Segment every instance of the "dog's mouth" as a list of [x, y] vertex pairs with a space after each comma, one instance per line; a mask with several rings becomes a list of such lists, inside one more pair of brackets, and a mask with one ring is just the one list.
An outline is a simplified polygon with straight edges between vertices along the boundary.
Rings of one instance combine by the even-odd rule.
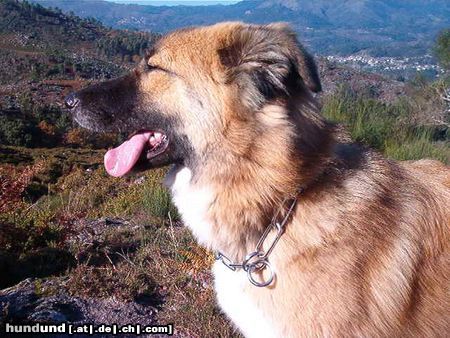
[[163, 154], [167, 149], [169, 144], [169, 140], [166, 134], [160, 131], [151, 131], [145, 130], [136, 132], [130, 136], [130, 138], [119, 146], [115, 148], [108, 150], [104, 157], [104, 163], [106, 171], [112, 176], [117, 177], [123, 176], [131, 172], [138, 162], [145, 161], [149, 161]]

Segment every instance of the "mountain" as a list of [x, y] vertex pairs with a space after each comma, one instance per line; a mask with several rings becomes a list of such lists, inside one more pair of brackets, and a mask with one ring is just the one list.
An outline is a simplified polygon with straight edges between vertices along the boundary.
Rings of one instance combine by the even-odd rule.
[[63, 14], [61, 10], [53, 10], [45, 8], [37, 4], [32, 4], [26, 1], [6, 0], [0, 0], [0, 16], [2, 19], [0, 22], [0, 33], [4, 38], [2, 41], [4, 46], [15, 42], [16, 47], [26, 47], [42, 50], [50, 47], [55, 48], [63, 48], [77, 50], [81, 43], [87, 46], [106, 36], [109, 30], [96, 20], [92, 18], [82, 19], [76, 16]]
[[116, 77], [135, 64], [158, 36], [153, 33], [118, 30], [108, 28], [93, 18], [84, 19], [73, 15], [65, 14], [59, 10], [45, 8], [38, 4], [15, 0], [0, 0], [0, 75], [0, 144], [46, 146], [58, 144], [65, 138], [71, 127], [69, 118], [64, 114], [63, 99], [67, 93], [83, 86], [92, 81]]
[[[105, 44], [105, 39], [113, 39], [120, 35], [126, 45], [121, 46], [123, 54], [135, 52], [132, 48], [139, 50], [147, 47], [148, 41], [157, 37], [150, 33], [117, 31], [106, 27], [99, 21], [91, 17], [82, 19], [72, 13], [64, 14], [59, 8], [46, 8], [40, 5], [20, 0], [0, 0], [0, 33], [3, 37], [2, 44], [10, 44], [14, 41], [15, 46], [32, 47], [42, 50], [50, 48], [55, 48], [76, 51], [91, 51], [97, 49], [101, 49], [100, 45]], [[142, 46], [134, 46], [141, 42]]]
[[333, 54], [346, 55], [361, 52], [374, 56], [419, 56], [429, 52], [438, 31], [450, 25], [450, 2], [446, 0], [280, 0], [245, 0], [233, 5], [189, 6], [149, 6], [126, 4], [120, 4], [99, 0], [33, 0], [45, 6], [58, 7], [65, 11], [72, 11], [82, 17], [93, 17], [112, 27], [164, 32], [185, 26], [209, 24], [226, 20], [240, 20], [253, 23], [266, 23], [276, 21], [289, 21], [300, 35], [303, 42], [315, 52], [327, 55]]
[[91, 18], [81, 18], [72, 14], [68, 15], [57, 9], [49, 9], [37, 4], [16, 0], [0, 0], [0, 65], [9, 71], [0, 73], [0, 84], [10, 84], [19, 82], [23, 80], [37, 80], [65, 77], [70, 73], [73, 78], [94, 78], [117, 75], [117, 64], [110, 63], [117, 60], [119, 64], [124, 61], [130, 61], [134, 58], [139, 60], [139, 55], [152, 44], [157, 35], [146, 32], [125, 31], [108, 28], [95, 19]]

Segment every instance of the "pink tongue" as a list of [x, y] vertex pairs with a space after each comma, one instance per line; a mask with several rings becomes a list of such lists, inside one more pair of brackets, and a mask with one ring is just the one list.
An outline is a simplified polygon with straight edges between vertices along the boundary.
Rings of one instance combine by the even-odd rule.
[[105, 154], [104, 159], [104, 163], [106, 171], [112, 176], [119, 177], [124, 175], [131, 171], [133, 167], [138, 160], [143, 150], [145, 145], [150, 139], [151, 133], [147, 132], [145, 133], [137, 134], [122, 144], [118, 147], [110, 150]]

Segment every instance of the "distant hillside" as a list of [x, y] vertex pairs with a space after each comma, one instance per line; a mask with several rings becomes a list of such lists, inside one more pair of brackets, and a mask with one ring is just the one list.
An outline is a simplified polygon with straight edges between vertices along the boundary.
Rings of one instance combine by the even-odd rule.
[[19, 0], [0, 0], [0, 33], [2, 37], [1, 43], [4, 47], [8, 44], [12, 47], [21, 47], [34, 48], [34, 50], [61, 49], [79, 52], [91, 52], [96, 55], [103, 54], [110, 56], [120, 55], [122, 58], [127, 55], [132, 56], [137, 55], [150, 45], [157, 36], [148, 32], [118, 31], [107, 28], [100, 22], [93, 18], [80, 18], [72, 13], [64, 14], [59, 8], [45, 8], [41, 5]]
[[78, 47], [81, 42], [88, 42], [92, 43], [105, 36], [108, 30], [99, 22], [92, 18], [84, 19], [71, 15], [66, 15], [57, 9], [53, 10], [47, 9], [37, 4], [31, 4], [27, 2], [20, 2], [12, 0], [0, 0], [0, 16], [2, 19], [0, 22], [0, 33], [3, 35], [9, 35], [9, 40], [16, 42], [16, 45], [40, 48], [57, 47], [62, 47], [69, 48]]
[[[148, 32], [120, 31], [107, 28], [95, 19], [89, 18], [84, 19], [71, 14], [64, 14], [58, 9], [45, 8], [38, 4], [15, 0], [0, 0], [0, 64], [2, 68], [10, 71], [0, 73], [0, 84], [12, 84], [27, 80], [37, 81], [58, 78], [70, 79], [79, 78], [97, 78], [113, 76], [117, 74], [118, 64], [139, 59], [140, 55], [153, 43], [157, 36]], [[115, 64], [110, 63], [115, 60]]]
[[162, 7], [118, 4], [99, 0], [34, 0], [46, 6], [56, 6], [66, 11], [72, 11], [83, 17], [94, 17], [107, 25], [119, 28], [131, 28], [163, 32], [185, 26], [207, 24], [227, 20], [240, 20], [256, 23], [264, 23], [276, 21], [284, 21], [291, 22], [301, 36], [303, 41], [312, 48], [314, 52], [327, 55], [334, 54], [345, 55], [363, 51], [373, 56], [417, 56], [428, 52], [439, 30], [450, 25], [450, 2], [446, 0], [335, 0], [263, 0], [259, 1], [245, 0], [234, 5], [194, 6], [180, 6]]
[[0, 75], [0, 144], [43, 146], [54, 146], [63, 142], [71, 143], [75, 139], [71, 132], [72, 125], [68, 116], [64, 114], [63, 99], [68, 93], [94, 81], [116, 77], [135, 65], [146, 48], [150, 47], [158, 36], [148, 32], [140, 32], [109, 29], [94, 19], [84, 19], [71, 14], [65, 14], [56, 9], [47, 9], [38, 4], [15, 0], [0, 0]]

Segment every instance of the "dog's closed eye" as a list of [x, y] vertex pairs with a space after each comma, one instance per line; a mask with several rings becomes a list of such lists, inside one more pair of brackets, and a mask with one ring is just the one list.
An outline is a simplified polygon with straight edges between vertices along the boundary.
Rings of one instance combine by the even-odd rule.
[[163, 69], [163, 68], [153, 64], [147, 64], [147, 70], [150, 71], [160, 70], [165, 71], [165, 69]]

